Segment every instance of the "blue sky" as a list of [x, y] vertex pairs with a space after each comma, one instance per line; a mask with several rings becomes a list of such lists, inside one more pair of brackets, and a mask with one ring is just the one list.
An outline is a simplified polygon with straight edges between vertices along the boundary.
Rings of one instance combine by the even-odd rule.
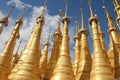
[[[24, 47], [24, 46], [29, 38], [31, 32], [33, 27], [34, 27], [35, 19], [40, 13], [41, 7], [43, 4], [45, 0], [18, 0], [18, 4], [19, 4], [14, 10], [11, 16], [10, 15], [10, 20], [11, 20], [7, 28], [5, 28], [5, 29], [1, 35], [0, 42], [1, 46], [0, 47], [3, 47], [5, 42], [9, 38], [5, 38], [4, 40], [4, 36], [7, 35], [6, 37], [9, 37], [6, 32], [9, 31], [9, 35], [10, 34], [14, 26], [16, 19], [18, 19], [21, 12], [21, 8], [26, 4], [30, 6], [29, 7], [26, 12], [24, 19], [25, 19], [24, 22], [23, 27], [21, 31], [21, 36], [23, 40], [23, 45], [21, 49], [22, 51]], [[47, 5], [46, 16], [45, 20], [46, 18], [47, 22], [49, 22], [44, 24], [49, 27], [56, 27], [54, 28], [53, 28], [52, 33], [53, 33], [57, 26], [57, 20], [59, 9], [62, 9], [63, 15], [64, 17], [65, 5], [64, 7], [65, 1], [66, 0], [48, 0]], [[68, 0], [69, 7], [68, 10], [69, 13], [68, 14], [70, 17], [70, 22], [71, 22], [69, 26], [69, 32], [71, 36], [70, 37], [71, 40], [70, 41], [71, 54], [73, 55], [74, 51], [73, 46], [74, 48], [74, 43], [73, 38], [75, 34], [76, 30], [75, 28], [76, 28], [75, 24], [76, 18], [74, 17], [77, 17], [79, 21], [81, 21], [80, 14], [80, 7], [81, 1], [79, 0]], [[105, 37], [104, 38], [106, 44], [107, 50], [108, 48], [109, 40], [109, 36], [107, 32], [108, 30], [108, 26], [106, 21], [106, 17], [104, 11], [105, 10], [101, 7], [103, 6], [102, 0], [91, 0], [92, 4], [92, 8], [93, 8], [95, 14], [97, 14], [98, 18], [99, 18], [102, 31], [105, 33]], [[10, 8], [13, 3], [11, 3], [17, 0], [0, 0], [0, 18], [1, 18], [6, 15]], [[89, 8], [87, 0], [82, 0], [82, 4], [84, 11], [85, 25], [88, 30], [88, 20], [90, 16], [89, 13]], [[114, 12], [114, 6], [112, 2], [112, 0], [105, 0], [106, 2], [107, 7], [109, 11], [115, 22], [116, 16]], [[93, 51], [92, 38], [90, 37], [90, 33], [88, 36], [90, 51], [91, 49], [91, 54]], [[47, 35], [49, 33], [46, 33], [46, 38], [44, 39], [43, 40], [43, 44], [47, 38]], [[44, 31], [49, 30], [46, 26]], [[51, 47], [52, 45], [52, 38], [51, 39]], [[3, 48], [1, 48], [0, 50], [1, 52]], [[52, 22], [48, 21], [51, 20], [52, 20]], [[25, 35], [28, 35], [27, 38]], [[28, 27], [29, 25], [30, 27]], [[28, 29], [30, 28], [30, 30]], [[27, 31], [25, 31], [26, 29]], [[24, 33], [26, 32], [26, 34]], [[52, 34], [50, 35], [52, 36]], [[53, 18], [55, 19], [52, 19]], [[25, 37], [22, 37], [23, 36]], [[26, 38], [28, 39], [25, 39]]]

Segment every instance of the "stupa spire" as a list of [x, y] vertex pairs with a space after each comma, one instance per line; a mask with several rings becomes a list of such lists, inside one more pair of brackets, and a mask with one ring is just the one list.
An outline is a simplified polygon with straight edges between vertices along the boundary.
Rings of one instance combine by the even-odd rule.
[[[63, 30], [62, 41], [60, 50], [60, 54], [55, 68], [54, 71], [52, 78], [49, 80], [74, 80], [74, 76], [73, 72], [72, 67], [70, 56], [69, 40], [68, 31], [69, 19], [68, 14], [66, 17], [66, 14], [63, 18], [64, 27]], [[66, 10], [67, 12], [67, 9]]]
[[68, 17], [68, 0], [66, 0], [65, 9], [66, 9], [65, 12], [65, 17]]
[[[117, 64], [120, 64], [120, 55], [119, 57], [120, 53], [120, 46], [119, 48], [120, 43], [119, 39], [119, 35], [115, 27], [111, 17], [112, 16], [108, 15], [110, 16], [106, 15], [108, 24], [108, 28], [109, 34], [113, 40], [114, 43], [113, 44], [115, 48], [114, 47], [115, 51], [115, 56], [113, 52], [113, 54], [115, 58], [114, 58], [116, 62], [115, 65], [115, 71], [114, 75], [115, 79], [120, 79], [120, 66]], [[103, 8], [108, 11], [106, 7]]]
[[48, 39], [45, 43], [44, 52], [43, 50], [42, 56], [40, 60], [39, 71], [40, 69], [40, 80], [43, 80], [44, 77], [47, 69], [47, 62], [48, 58], [47, 60], [48, 56], [48, 52], [49, 44], [50, 33], [49, 31]]
[[81, 7], [81, 16], [82, 26], [79, 33], [80, 33], [81, 37], [80, 42], [80, 51], [79, 55], [80, 53], [79, 57], [78, 68], [77, 74], [75, 78], [75, 80], [89, 80], [90, 78], [90, 73], [91, 69], [92, 59], [90, 53], [88, 42], [87, 35], [87, 30], [85, 28], [84, 22], [84, 18], [82, 6]]
[[[18, 62], [14, 68], [12, 70], [11, 75], [9, 75], [9, 79], [12, 80], [18, 80], [16, 79], [24, 80], [28, 80], [26, 79], [31, 80], [39, 80], [39, 68], [40, 52], [40, 41], [42, 30], [42, 28], [44, 24], [44, 10], [42, 10], [42, 15], [40, 15], [37, 19], [35, 26], [32, 32], [27, 44], [26, 45], [23, 51], [22, 50], [22, 54], [21, 57], [20, 57]], [[44, 9], [44, 7], [42, 8]]]
[[44, 17], [44, 13], [46, 8], [46, 2], [44, 2], [44, 3], [40, 16], [43, 17]]
[[19, 18], [16, 22], [16, 24], [10, 36], [10, 37], [7, 42], [1, 54], [0, 55], [0, 79], [7, 80], [8, 80], [8, 76], [10, 73], [11, 69], [11, 65], [12, 57], [13, 53], [17, 38], [19, 38], [20, 34], [19, 35], [19, 31], [22, 25], [23, 21], [21, 18], [19, 21]]
[[104, 39], [104, 34], [100, 28], [100, 22], [98, 22], [98, 31], [100, 36], [100, 40], [102, 47], [104, 51], [104, 55], [105, 55], [108, 62], [111, 67], [110, 61], [109, 61], [107, 53], [105, 44]]
[[90, 9], [90, 14], [92, 18], [94, 15], [91, 4], [91, 2], [92, 1], [88, 0], [88, 4]]
[[81, 28], [84, 29], [85, 29], [84, 18], [83, 10], [82, 6], [80, 10], [81, 14], [81, 18], [82, 24]]
[[113, 43], [113, 40], [111, 36], [108, 37], [110, 37], [109, 44], [109, 50], [107, 51], [109, 60], [110, 61], [113, 73], [114, 76], [115, 73], [115, 56], [116, 52], [115, 47]]
[[100, 39], [102, 47], [106, 52], [106, 48], [105, 44], [104, 39], [103, 40], [104, 35], [103, 31], [100, 29], [100, 22], [98, 22], [98, 31], [100, 35]]
[[73, 66], [74, 76], [78, 75], [77, 74], [78, 69], [78, 65], [80, 53], [80, 36], [78, 32], [79, 32], [79, 29], [80, 25], [78, 21], [76, 23], [76, 34], [74, 38], [75, 42], [75, 49], [74, 58], [74, 62]]
[[[102, 47], [100, 39], [100, 35], [98, 31], [98, 20], [97, 16], [93, 15], [95, 16], [91, 16], [89, 19], [89, 23], [91, 27], [92, 33], [93, 43], [94, 49], [94, 53], [93, 57], [94, 55], [93, 60], [92, 69], [90, 75], [90, 80], [99, 80], [97, 79], [104, 80], [114, 80], [111, 68], [109, 64], [105, 55], [104, 56], [105, 52]], [[107, 69], [106, 70], [106, 71], [103, 70]], [[98, 69], [99, 67], [99, 71]]]
[[60, 25], [61, 27], [61, 22], [62, 10], [60, 9], [59, 13], [58, 24], [57, 31], [56, 32], [60, 33], [61, 32]]
[[18, 54], [18, 53], [22, 40], [21, 40], [15, 53], [13, 56], [11, 63], [11, 68], [13, 68], [16, 64], [18, 61], [18, 57], [19, 59]]
[[6, 18], [10, 18], [9, 17], [13, 11], [14, 8], [16, 4], [17, 3], [13, 4], [11, 8], [6, 17]]
[[0, 19], [0, 35], [2, 33], [4, 26], [8, 26], [8, 19], [12, 12], [15, 6], [15, 3], [11, 8], [6, 17]]
[[51, 76], [52, 77], [54, 69], [58, 60], [58, 59], [60, 52], [61, 36], [61, 32], [60, 27], [61, 22], [60, 17], [62, 16], [62, 12], [60, 10], [58, 21], [58, 26], [56, 31], [53, 36], [54, 38], [53, 45], [50, 58], [48, 62], [47, 69], [43, 80], [50, 80]]

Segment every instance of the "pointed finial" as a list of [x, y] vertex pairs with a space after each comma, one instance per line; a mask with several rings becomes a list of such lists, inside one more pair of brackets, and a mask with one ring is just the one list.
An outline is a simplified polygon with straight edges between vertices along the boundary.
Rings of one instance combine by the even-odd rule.
[[44, 16], [44, 12], [46, 8], [46, 6], [47, 0], [44, 2], [44, 3], [42, 11], [40, 16]]
[[68, 17], [68, 0], [66, 0], [65, 7], [66, 8], [65, 12], [65, 16]]
[[16, 4], [17, 3], [13, 4], [9, 12], [6, 17], [8, 18], [11, 14]]
[[61, 18], [62, 14], [62, 9], [60, 9], [59, 11], [59, 15]]
[[58, 24], [57, 32], [60, 32], [61, 20], [62, 12], [61, 8], [59, 11], [59, 15]]
[[27, 8], [27, 7], [26, 5], [23, 9], [21, 16], [20, 14], [20, 19], [22, 19], [24, 15]]
[[118, 6], [119, 5], [118, 0], [113, 0], [114, 6]]
[[98, 22], [98, 30], [100, 34], [102, 32], [100, 28], [100, 22]]
[[107, 7], [106, 9], [106, 5], [104, 5], [103, 8], [105, 11], [105, 13], [108, 17], [109, 15], [109, 13]]
[[76, 36], [78, 34], [79, 30], [80, 22], [78, 21], [74, 22], [76, 23]]
[[81, 14], [81, 17], [82, 25], [81, 29], [85, 29], [84, 22], [84, 18], [82, 5], [81, 6], [80, 10]]
[[49, 29], [48, 38], [46, 42], [45, 45], [49, 45], [50, 34], [51, 28]]
[[94, 16], [93, 11], [91, 6], [91, 2], [92, 1], [88, 0], [88, 4], [90, 9], [90, 13], [91, 17]]
[[103, 4], [103, 9], [105, 10], [105, 14], [109, 16], [109, 13], [107, 7], [106, 9], [106, 4], [105, 0], [102, 0]]

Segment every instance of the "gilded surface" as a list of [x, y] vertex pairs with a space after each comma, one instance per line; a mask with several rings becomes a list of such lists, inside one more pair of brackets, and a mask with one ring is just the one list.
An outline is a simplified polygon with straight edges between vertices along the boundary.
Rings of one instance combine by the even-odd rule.
[[9, 79], [12, 80], [18, 80], [16, 79], [25, 80], [40, 80], [39, 77], [39, 68], [40, 52], [40, 47], [39, 43], [40, 45], [40, 40], [42, 29], [42, 27], [44, 23], [44, 13], [45, 7], [43, 7], [41, 14], [37, 19], [37, 21], [35, 25], [34, 29], [31, 35], [29, 41], [28, 39], [28, 43], [27, 43], [25, 48], [22, 52], [22, 54], [18, 62], [14, 68], [12, 70], [11, 74], [9, 75]]
[[54, 69], [56, 65], [59, 55], [60, 51], [61, 37], [60, 23], [60, 18], [58, 22], [58, 27], [56, 31], [53, 36], [54, 38], [53, 46], [50, 59], [49, 59], [47, 67], [47, 71], [46, 72], [43, 80], [50, 80], [51, 76], [52, 77]]
[[82, 26], [79, 33], [80, 33], [81, 37], [80, 42], [81, 47], [80, 45], [80, 52], [78, 65], [78, 69], [77, 74], [75, 78], [75, 80], [89, 80], [90, 78], [90, 74], [92, 62], [92, 59], [90, 54], [90, 50], [88, 44], [87, 34], [87, 30], [85, 28], [84, 22], [83, 11], [81, 11], [81, 14]]
[[66, 4], [66, 12], [64, 18], [63, 16], [64, 29], [63, 27], [62, 41], [60, 51], [60, 55], [57, 62], [56, 67], [55, 67], [53, 75], [50, 80], [74, 80], [74, 74], [72, 68], [71, 60], [70, 57], [70, 53], [69, 42], [68, 29], [69, 19], [67, 9], [68, 6]]
[[[113, 46], [115, 53], [116, 54], [113, 53], [112, 55], [115, 55], [113, 56], [115, 60], [115, 65], [114, 63], [115, 67], [114, 76], [116, 79], [120, 78], [120, 64], [119, 66], [120, 62], [120, 42], [118, 33], [115, 27], [111, 17], [106, 7], [105, 6], [105, 11], [107, 19], [108, 25], [108, 30], [111, 37], [114, 43], [113, 42], [114, 48]], [[112, 63], [111, 62], [111, 64], [112, 64]]]
[[16, 24], [10, 36], [10, 37], [6, 43], [6, 44], [1, 54], [0, 55], [0, 79], [4, 80], [8, 80], [8, 76], [10, 73], [11, 69], [11, 65], [12, 57], [13, 53], [17, 38], [19, 38], [19, 31], [22, 25], [23, 21], [22, 22], [22, 17], [20, 17], [20, 19], [16, 21]]
[[89, 20], [89, 24], [91, 25], [92, 33], [93, 42], [94, 50], [93, 60], [92, 69], [90, 75], [90, 80], [114, 80], [112, 72], [111, 66], [109, 66], [109, 64], [105, 55], [104, 56], [104, 51], [102, 47], [100, 39], [100, 35], [98, 31], [98, 18], [93, 14], [91, 6], [91, 4], [89, 1], [90, 13], [91, 11], [91, 16]]

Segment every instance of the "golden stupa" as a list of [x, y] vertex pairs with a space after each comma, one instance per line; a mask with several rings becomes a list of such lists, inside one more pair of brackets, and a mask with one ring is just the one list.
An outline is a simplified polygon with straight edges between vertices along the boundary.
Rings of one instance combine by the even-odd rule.
[[[43, 32], [43, 29], [46, 18], [44, 17], [46, 6], [46, 1], [44, 4], [41, 11], [41, 14], [37, 16], [36, 22], [28, 40], [23, 50], [19, 57], [19, 52], [21, 43], [21, 39], [18, 45], [16, 51], [15, 48], [16, 44], [20, 36], [20, 29], [24, 22], [23, 19], [27, 6], [24, 7], [19, 19], [16, 21], [15, 26], [2, 51], [0, 54], [0, 80], [120, 80], [120, 36], [118, 31], [117, 26], [118, 26], [120, 26], [120, 5], [117, 0], [113, 0], [114, 9], [115, 15], [116, 13], [116, 17], [117, 27], [115, 24], [106, 6], [106, 5], [103, 6], [106, 18], [106, 22], [108, 25], [109, 44], [109, 48], [107, 51], [106, 45], [104, 39], [105, 35], [101, 26], [101, 22], [99, 21], [99, 17], [95, 14], [93, 12], [91, 2], [92, 1], [88, 0], [88, 3], [90, 11], [90, 17], [88, 20], [89, 25], [90, 29], [90, 32], [93, 43], [93, 53], [92, 55], [90, 51], [91, 47], [89, 47], [88, 32], [85, 22], [84, 15], [85, 10], [82, 7], [82, 3], [81, 6], [80, 10], [81, 16], [81, 21], [77, 20], [76, 25], [76, 32], [74, 38], [74, 50], [73, 55], [74, 53], [74, 59], [71, 58], [70, 53], [71, 49], [69, 41], [70, 43], [69, 27], [70, 20], [71, 18], [67, 15], [69, 14], [68, 9], [68, 0], [66, 0], [65, 3], [65, 16], [64, 14], [62, 21], [61, 19], [62, 15], [62, 11], [60, 9], [59, 15], [57, 19], [57, 28], [53, 35], [53, 44], [51, 49], [51, 42], [50, 38], [51, 38], [50, 33], [53, 31], [49, 31], [48, 38], [45, 43], [43, 52], [41, 49], [41, 45], [42, 43], [41, 38]], [[9, 20], [9, 18], [14, 9], [16, 4], [14, 4], [8, 13], [6, 17], [2, 18], [0, 18], [0, 31], [1, 37], [3, 30], [4, 26], [8, 26]], [[48, 56], [50, 52], [51, 56]], [[81, 24], [81, 29], [80, 27]]]

